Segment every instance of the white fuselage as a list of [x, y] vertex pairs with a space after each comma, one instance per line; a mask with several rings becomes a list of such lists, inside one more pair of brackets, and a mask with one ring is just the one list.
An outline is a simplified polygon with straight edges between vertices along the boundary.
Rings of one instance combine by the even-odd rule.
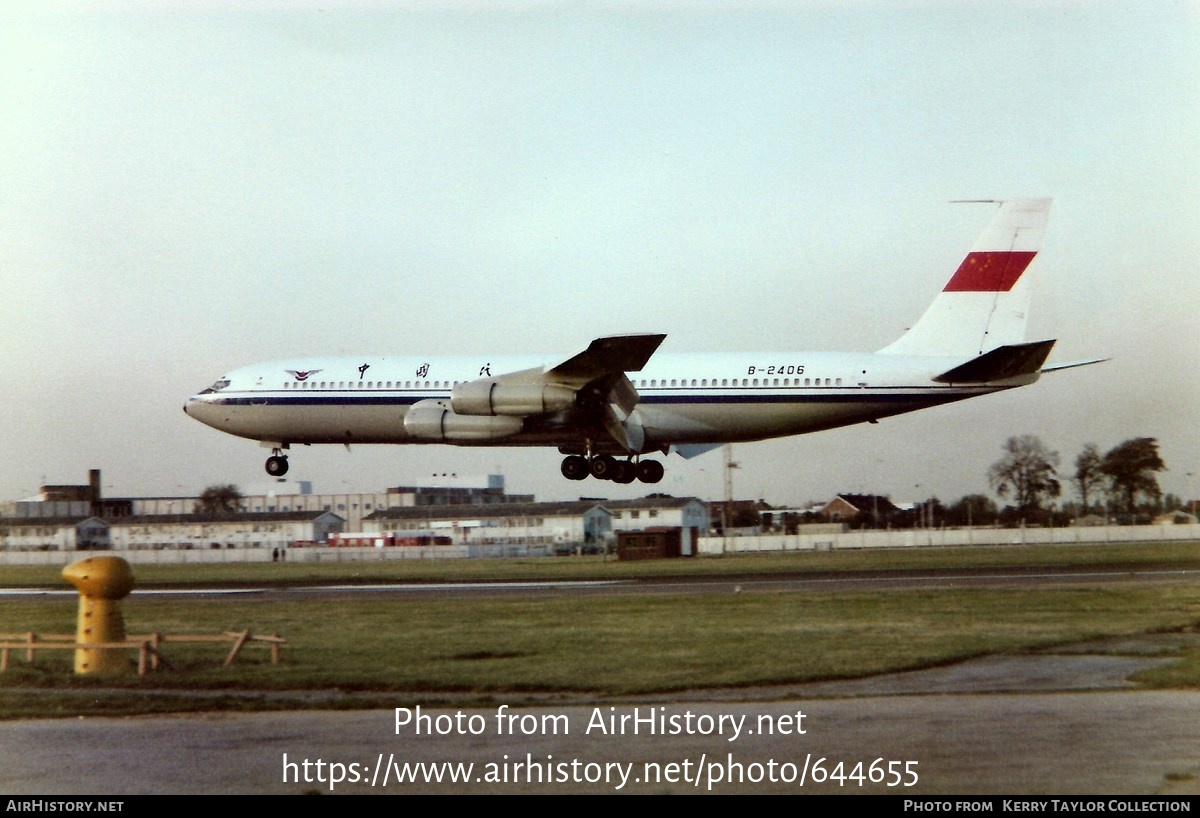
[[[642, 371], [628, 374], [640, 398], [635, 410], [646, 435], [642, 451], [663, 450], [674, 444], [722, 443], [780, 437], [863, 422], [1031, 383], [1037, 374], [981, 385], [960, 386], [937, 383], [931, 378], [962, 362], [963, 358], [911, 357], [886, 354], [810, 353], [727, 353], [655, 356]], [[570, 411], [523, 419], [518, 431], [488, 440], [435, 440], [411, 436], [405, 428], [405, 413], [420, 400], [449, 399], [452, 386], [499, 374], [547, 368], [557, 359], [548, 357], [397, 357], [308, 359], [260, 364], [232, 371], [210, 389], [189, 399], [184, 410], [193, 418], [228, 433], [275, 444], [342, 443], [417, 443], [444, 442], [473, 445], [585, 447], [604, 446], [604, 435], [571, 423]]]

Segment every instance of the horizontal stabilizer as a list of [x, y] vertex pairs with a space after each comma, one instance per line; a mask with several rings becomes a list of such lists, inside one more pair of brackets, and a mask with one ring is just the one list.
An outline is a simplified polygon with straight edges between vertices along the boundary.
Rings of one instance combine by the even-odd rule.
[[1039, 372], [1054, 344], [1055, 340], [1048, 340], [1002, 346], [990, 351], [934, 377], [934, 381], [951, 384], [987, 383]]
[[1044, 367], [1040, 371], [1044, 373], [1079, 367], [1087, 366], [1108, 361], [1111, 358], [1099, 358], [1080, 361], [1066, 362]]

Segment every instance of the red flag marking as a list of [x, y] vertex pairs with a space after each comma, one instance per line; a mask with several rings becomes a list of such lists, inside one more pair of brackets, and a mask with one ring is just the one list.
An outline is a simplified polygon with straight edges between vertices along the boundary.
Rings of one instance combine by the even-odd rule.
[[945, 292], [1006, 292], [1010, 290], [1037, 254], [1032, 251], [982, 251], [968, 254], [944, 289]]

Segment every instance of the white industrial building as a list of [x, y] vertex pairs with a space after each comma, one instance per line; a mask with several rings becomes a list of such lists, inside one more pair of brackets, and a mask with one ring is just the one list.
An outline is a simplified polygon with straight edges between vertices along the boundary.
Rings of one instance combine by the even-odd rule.
[[364, 521], [364, 533], [395, 535], [428, 534], [450, 537], [452, 544], [607, 544], [612, 535], [612, 514], [599, 501], [567, 501], [538, 503], [511, 503], [471, 506], [419, 506], [378, 510]]
[[433, 475], [431, 485], [394, 487], [382, 492], [314, 494], [308, 481], [281, 481], [265, 485], [257, 492], [236, 497], [237, 511], [198, 514], [200, 497], [102, 498], [99, 469], [90, 471], [88, 485], [44, 486], [40, 498], [0, 505], [0, 550], [12, 552], [217, 550], [230, 551], [335, 545], [339, 556], [354, 547], [418, 546], [432, 549], [430, 554], [462, 551], [463, 555], [538, 554], [610, 548], [617, 532], [681, 528], [685, 553], [695, 553], [698, 540], [708, 528], [708, 506], [695, 498], [650, 497], [639, 500], [611, 501], [598, 499], [538, 503], [530, 496], [505, 494], [503, 476]]
[[681, 551], [685, 556], [697, 553], [699, 538], [708, 534], [709, 522], [708, 504], [696, 498], [680, 498], [661, 496], [653, 496], [640, 499], [604, 501], [603, 506], [613, 513], [612, 526], [614, 532], [642, 531], [666, 528], [672, 529], [677, 528], [682, 530]]
[[[205, 514], [177, 513], [137, 513], [127, 516], [75, 515], [0, 517], [0, 549], [17, 551], [136, 550], [228, 548], [267, 548], [326, 544], [330, 534], [383, 534], [399, 538], [427, 535], [459, 545], [506, 544], [608, 546], [617, 532], [677, 528], [684, 530], [685, 553], [690, 553], [708, 526], [707, 505], [695, 498], [656, 497], [625, 501], [510, 502], [483, 504], [382, 506], [361, 515], [361, 523], [354, 527], [344, 516], [326, 508], [297, 509], [291, 500], [272, 510]], [[179, 502], [152, 498], [144, 508], [153, 510], [155, 502]], [[315, 499], [322, 495], [296, 495]]]
[[[348, 531], [362, 531], [364, 519], [379, 510], [427, 505], [466, 505], [532, 501], [532, 495], [506, 495], [503, 475], [462, 475], [445, 473], [431, 475], [429, 485], [393, 487], [381, 492], [312, 493], [312, 482], [282, 480], [254, 487], [250, 493], [243, 494], [238, 503], [240, 511], [255, 513], [329, 511], [344, 519]], [[198, 501], [199, 497], [150, 497], [132, 499], [132, 514], [137, 515], [191, 514]]]
[[0, 549], [15, 551], [117, 550], [122, 551], [176, 549], [277, 548], [325, 543], [330, 535], [345, 529], [345, 520], [332, 512], [296, 512], [165, 515], [134, 516], [105, 519], [94, 517], [22, 518], [0, 518]]

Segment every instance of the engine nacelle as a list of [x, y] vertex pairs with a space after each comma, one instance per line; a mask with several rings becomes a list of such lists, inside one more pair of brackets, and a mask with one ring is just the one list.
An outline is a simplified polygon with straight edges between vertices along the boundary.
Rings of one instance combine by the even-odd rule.
[[407, 412], [404, 419], [404, 427], [407, 434], [414, 438], [444, 442], [463, 442], [492, 440], [510, 436], [521, 431], [523, 423], [520, 417], [502, 417], [457, 414], [444, 400], [428, 399], [417, 402]]
[[528, 384], [514, 384], [493, 380], [476, 380], [457, 385], [452, 389], [450, 403], [454, 411], [460, 415], [475, 416], [527, 416], [561, 411], [571, 407], [575, 402], [576, 395], [575, 390], [560, 385], [540, 383]]

